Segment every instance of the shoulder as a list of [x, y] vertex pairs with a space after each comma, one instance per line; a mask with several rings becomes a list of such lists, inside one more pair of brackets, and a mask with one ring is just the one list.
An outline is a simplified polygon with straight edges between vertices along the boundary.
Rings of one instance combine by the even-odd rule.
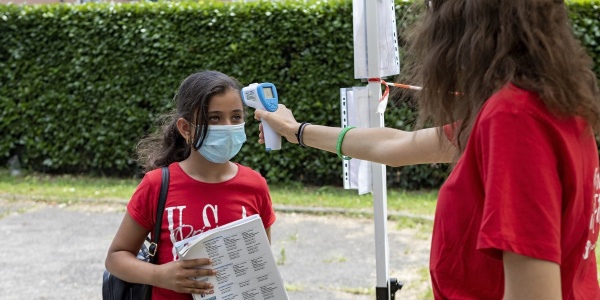
[[257, 171], [249, 167], [236, 163], [239, 169], [238, 174], [240, 175], [252, 177], [259, 177], [264, 179], [264, 177]]
[[136, 201], [134, 202], [145, 202], [147, 198], [151, 197], [151, 195], [157, 194], [162, 182], [161, 168], [149, 171], [145, 174], [140, 182], [137, 187], [131, 199]]
[[[155, 185], [156, 183], [160, 183], [162, 180], [162, 168], [158, 168], [147, 172], [144, 176], [143, 181], [145, 181], [149, 184], [151, 185]], [[171, 169], [172, 167], [170, 166], [169, 168]]]
[[537, 93], [533, 91], [522, 89], [510, 83], [492, 95], [486, 102], [479, 113], [477, 124], [501, 124], [514, 123], [513, 125], [541, 126], [547, 128], [566, 128], [572, 126], [573, 118], [567, 118], [561, 117], [550, 111]]
[[252, 182], [255, 186], [257, 183], [259, 184], [266, 187], [267, 183], [266, 184], [266, 179], [257, 171], [249, 167], [236, 163], [238, 167], [238, 178], [242, 180]]
[[526, 113], [546, 114], [549, 113], [547, 109], [537, 93], [522, 89], [511, 83], [507, 83], [505, 86], [493, 94], [487, 101], [482, 109], [482, 113], [488, 113], [489, 114], [506, 112], [519, 114]]
[[127, 210], [130, 216], [139, 224], [146, 229], [152, 230], [155, 221], [157, 198], [162, 182], [162, 171], [161, 168], [153, 170], [146, 173], [137, 187], [127, 205]]
[[[158, 190], [162, 184], [162, 168], [158, 168], [147, 172], [144, 176], [140, 184], [142, 186], [144, 186], [152, 192], [158, 193]], [[176, 162], [168, 166], [170, 180], [174, 177], [180, 176], [179, 174], [181, 169]]]

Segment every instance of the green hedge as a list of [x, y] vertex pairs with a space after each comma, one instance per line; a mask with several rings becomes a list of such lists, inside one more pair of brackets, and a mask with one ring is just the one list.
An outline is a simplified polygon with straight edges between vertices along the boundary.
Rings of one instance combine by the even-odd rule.
[[[292, 108], [298, 120], [327, 125], [339, 125], [339, 88], [365, 84], [353, 79], [352, 4], [349, 0], [315, 2], [193, 3], [172, 2], [125, 4], [49, 5], [24, 6], [0, 5], [0, 159], [0, 164], [5, 165], [9, 158], [17, 154], [25, 168], [50, 173], [79, 173], [128, 176], [140, 173], [133, 157], [135, 144], [145, 134], [154, 129], [154, 119], [172, 107], [171, 99], [181, 80], [191, 73], [203, 69], [216, 69], [237, 78], [244, 84], [269, 80], [277, 86], [281, 102]], [[337, 155], [284, 143], [281, 151], [267, 153], [257, 142], [257, 124], [250, 113], [247, 123], [248, 141], [235, 159], [258, 170], [272, 183], [295, 182], [339, 185], [341, 181], [341, 163]], [[447, 174], [447, 167], [435, 165], [389, 168], [388, 185], [413, 189], [439, 186]], [[598, 7], [587, 4], [572, 4], [575, 30], [590, 50], [596, 62], [600, 59], [598, 45]], [[400, 105], [386, 112], [386, 126], [410, 129], [415, 114], [406, 105]], [[396, 1], [398, 24], [402, 27], [412, 14], [406, 1]]]
[[572, 26], [575, 34], [580, 40], [593, 60], [594, 64], [593, 69], [597, 75], [600, 74], [600, 1], [596, 0], [593, 0], [586, 3], [585, 2], [577, 3], [571, 3], [569, 6]]

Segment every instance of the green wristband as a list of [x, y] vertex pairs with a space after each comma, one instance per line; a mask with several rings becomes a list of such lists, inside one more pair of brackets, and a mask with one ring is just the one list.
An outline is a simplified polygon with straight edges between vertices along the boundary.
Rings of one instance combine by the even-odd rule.
[[349, 160], [352, 158], [344, 155], [343, 155], [341, 150], [342, 146], [343, 140], [345, 136], [348, 131], [354, 128], [357, 128], [354, 126], [351, 126], [343, 128], [339, 135], [337, 140], [336, 149], [338, 157], [339, 157], [344, 160]]

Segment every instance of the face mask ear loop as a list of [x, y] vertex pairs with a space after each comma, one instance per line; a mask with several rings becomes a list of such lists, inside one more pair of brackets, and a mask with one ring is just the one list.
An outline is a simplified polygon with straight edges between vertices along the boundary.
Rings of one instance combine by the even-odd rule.
[[[204, 141], [204, 134], [205, 130], [204, 126], [196, 125], [194, 125], [196, 130], [195, 131], [197, 135], [198, 139], [198, 141], [195, 148], [197, 151], [201, 147]], [[199, 129], [202, 128], [202, 131]]]

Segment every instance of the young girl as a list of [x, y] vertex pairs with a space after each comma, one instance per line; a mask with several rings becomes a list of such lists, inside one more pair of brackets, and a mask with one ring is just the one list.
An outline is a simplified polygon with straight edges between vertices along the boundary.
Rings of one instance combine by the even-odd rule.
[[[162, 131], [142, 140], [138, 146], [140, 158], [147, 172], [127, 206], [127, 211], [109, 249], [105, 264], [108, 271], [124, 281], [153, 285], [152, 299], [192, 299], [191, 294], [211, 294], [213, 287], [207, 283], [194, 281], [190, 277], [215, 275], [215, 271], [209, 268], [196, 268], [210, 266], [209, 258], [179, 261], [173, 247], [174, 243], [188, 237], [254, 214], [260, 214], [270, 241], [270, 226], [276, 221], [266, 181], [260, 174], [247, 167], [228, 161], [237, 154], [246, 139], [244, 128], [244, 112], [238, 82], [226, 75], [215, 71], [205, 71], [191, 75], [182, 82], [175, 97], [176, 109], [169, 115]], [[170, 169], [170, 182], [163, 217], [158, 252], [158, 263], [154, 265], [137, 260], [136, 256], [144, 240], [155, 224], [156, 208], [161, 182], [161, 169], [164, 165]]]
[[600, 299], [595, 252], [600, 228], [600, 171], [594, 130], [600, 130], [600, 96], [596, 77], [590, 69], [591, 60], [573, 35], [564, 0], [426, 0], [427, 8], [423, 20], [408, 40], [408, 67], [402, 72], [423, 88], [418, 96], [421, 121], [436, 127], [409, 132], [388, 128], [343, 129], [307, 124], [297, 137], [300, 125], [289, 110], [282, 106], [276, 112], [256, 111], [255, 118], [263, 120], [289, 141], [336, 153], [394, 166], [431, 163], [456, 163], [454, 168], [439, 192], [431, 247], [430, 268], [433, 292], [436, 299]]

